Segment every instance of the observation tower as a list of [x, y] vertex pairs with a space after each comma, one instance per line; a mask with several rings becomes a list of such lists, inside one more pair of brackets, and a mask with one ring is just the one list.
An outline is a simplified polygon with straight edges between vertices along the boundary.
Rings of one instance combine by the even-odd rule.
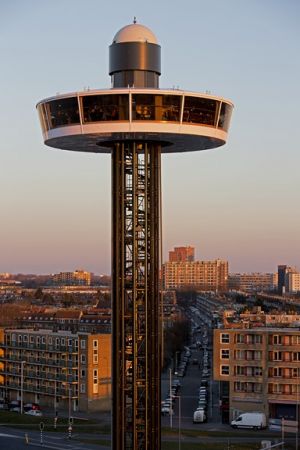
[[161, 153], [196, 151], [215, 148], [225, 144], [233, 106], [231, 102], [220, 97], [175, 89], [159, 89], [159, 77], [161, 73], [160, 47], [153, 31], [135, 22], [121, 29], [115, 36], [109, 50], [109, 74], [111, 78], [111, 89], [76, 92], [48, 98], [37, 104], [45, 145], [59, 149], [85, 152], [112, 153], [112, 311], [113, 411], [112, 450], [157, 450], [161, 449], [160, 420], [160, 386], [161, 336], [159, 286], [160, 248], [160, 229]]

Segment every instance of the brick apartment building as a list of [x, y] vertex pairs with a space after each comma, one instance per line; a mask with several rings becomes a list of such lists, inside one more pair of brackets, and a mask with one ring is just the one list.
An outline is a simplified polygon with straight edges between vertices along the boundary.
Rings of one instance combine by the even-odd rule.
[[30, 329], [1, 329], [0, 330], [0, 397], [6, 401], [21, 400], [21, 391], [23, 386], [23, 402], [35, 402], [43, 406], [51, 407], [55, 410], [66, 409], [71, 405], [71, 411], [77, 411], [110, 410], [111, 382], [111, 338], [109, 334], [73, 333], [69, 331], [55, 331], [43, 329], [38, 330]]
[[162, 281], [164, 289], [176, 289], [184, 287], [193, 287], [205, 291], [226, 291], [228, 286], [228, 263], [229, 262], [217, 259], [212, 261], [203, 261], [167, 262], [162, 265]]
[[[242, 412], [253, 411], [264, 412], [268, 418], [279, 419], [283, 417], [294, 422], [299, 415], [300, 385], [300, 327], [282, 328], [272, 326], [246, 329], [214, 329], [214, 355], [213, 359], [214, 379], [221, 381], [221, 392], [223, 396], [222, 400], [229, 405], [229, 419], [231, 420]], [[298, 415], [295, 410], [298, 406]]]

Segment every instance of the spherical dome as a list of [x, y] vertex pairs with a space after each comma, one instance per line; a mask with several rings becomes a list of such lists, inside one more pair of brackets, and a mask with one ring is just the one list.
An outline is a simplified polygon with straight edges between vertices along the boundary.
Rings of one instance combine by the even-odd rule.
[[143, 25], [135, 23], [133, 23], [122, 28], [117, 32], [113, 39], [113, 43], [136, 42], [146, 42], [156, 44], [158, 43], [157, 39], [153, 32], [150, 29]]

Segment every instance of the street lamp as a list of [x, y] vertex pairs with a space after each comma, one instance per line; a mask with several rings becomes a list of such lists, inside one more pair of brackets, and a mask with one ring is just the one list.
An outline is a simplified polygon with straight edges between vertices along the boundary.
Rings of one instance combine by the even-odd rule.
[[68, 415], [69, 423], [70, 425], [71, 417], [71, 391], [72, 387], [70, 382], [69, 384], [69, 391], [68, 406]]
[[26, 363], [27, 362], [23, 360], [22, 362], [21, 360], [21, 400], [20, 413], [23, 414], [23, 392], [24, 376], [24, 366]]
[[175, 399], [178, 398], [179, 400], [179, 404], [178, 421], [178, 450], [181, 450], [181, 396], [179, 395], [174, 397]]
[[178, 358], [177, 354], [180, 353], [178, 354], [182, 353], [180, 351], [176, 351], [175, 354], [175, 367], [174, 374], [177, 375], [178, 363]]
[[298, 367], [297, 369], [296, 388], [296, 437], [296, 444], [295, 448], [298, 449], [298, 442], [299, 424], [299, 386], [300, 388], [299, 381], [299, 376], [300, 370]]

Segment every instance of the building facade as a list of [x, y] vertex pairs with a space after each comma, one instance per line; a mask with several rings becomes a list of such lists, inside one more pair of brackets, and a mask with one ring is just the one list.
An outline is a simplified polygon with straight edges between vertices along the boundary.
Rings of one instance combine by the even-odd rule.
[[91, 284], [91, 278], [92, 274], [83, 270], [76, 270], [73, 272], [61, 272], [58, 274], [54, 274], [52, 278], [52, 280], [54, 284], [63, 285], [85, 285], [90, 286]]
[[300, 292], [300, 273], [298, 272], [290, 272], [286, 274], [285, 280], [285, 284], [286, 292], [289, 293], [295, 293]]
[[227, 291], [228, 273], [228, 262], [217, 259], [213, 261], [203, 261], [181, 262], [166, 262], [162, 267], [162, 277], [164, 289], [176, 289], [184, 287], [192, 287], [206, 291]]
[[289, 274], [296, 273], [294, 274], [298, 273], [297, 269], [294, 267], [289, 266], [285, 265], [278, 265], [278, 292], [281, 296], [282, 295], [287, 291], [287, 287]]
[[277, 274], [271, 273], [230, 273], [228, 277], [228, 285], [229, 289], [247, 292], [264, 291], [274, 290], [277, 286]]
[[175, 247], [173, 251], [169, 251], [169, 261], [172, 262], [193, 262], [195, 258], [195, 248], [191, 246], [186, 246], [182, 247]]
[[[242, 412], [258, 411], [264, 412], [269, 419], [279, 419], [283, 418], [294, 422], [299, 415], [300, 383], [300, 327], [293, 328], [265, 327], [266, 328], [242, 329], [214, 329], [214, 379], [221, 382], [221, 391], [228, 392], [229, 398], [224, 400], [225, 402], [229, 400], [230, 421]], [[298, 416], [296, 411], [298, 406]]]
[[23, 403], [36, 402], [42, 406], [53, 407], [54, 411], [71, 408], [71, 412], [76, 411], [110, 410], [111, 380], [111, 337], [107, 334], [74, 333], [67, 331], [61, 331], [25, 329], [0, 329], [0, 397], [6, 401], [20, 400], [23, 395]]

